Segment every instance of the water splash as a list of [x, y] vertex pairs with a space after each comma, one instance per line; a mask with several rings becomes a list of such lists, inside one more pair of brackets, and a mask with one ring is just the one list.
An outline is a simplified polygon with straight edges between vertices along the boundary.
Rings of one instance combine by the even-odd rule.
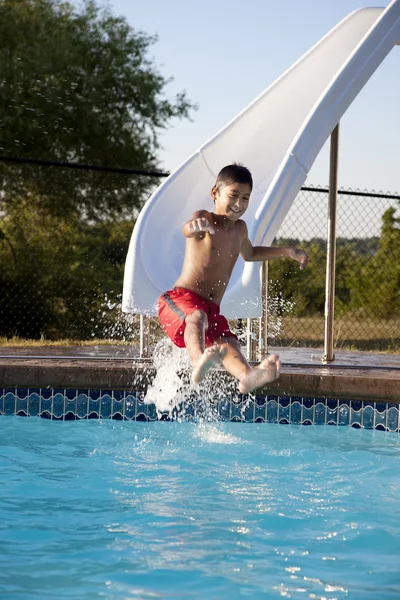
[[191, 367], [189, 358], [186, 350], [181, 350], [166, 338], [159, 341], [156, 345], [153, 354], [153, 363], [156, 370], [156, 375], [153, 381], [148, 387], [145, 399], [145, 404], [155, 404], [157, 411], [159, 415], [165, 412], [171, 414], [173, 410], [180, 406], [184, 400], [187, 390], [184, 384], [185, 374], [188, 374]]
[[117, 295], [116, 300], [111, 300], [106, 292], [99, 308], [97, 319], [91, 319], [94, 322], [92, 336], [120, 342], [130, 342], [139, 338], [140, 324], [140, 316], [136, 314], [126, 313], [122, 312], [122, 294]]
[[286, 315], [293, 312], [296, 304], [295, 302], [284, 298], [282, 291], [278, 289], [280, 285], [280, 281], [269, 281], [269, 285], [270, 291], [269, 291], [267, 307], [268, 313], [268, 336], [271, 341], [280, 337], [281, 337], [284, 331], [283, 320]]
[[187, 350], [177, 347], [166, 337], [156, 344], [153, 354], [153, 363], [156, 370], [156, 374], [151, 384], [148, 385], [145, 403], [155, 405], [158, 416], [167, 413], [170, 418], [178, 421], [193, 420], [200, 422], [216, 423], [221, 420], [224, 405], [228, 405], [228, 400], [236, 396], [240, 400], [237, 390], [237, 382], [228, 377], [218, 377], [218, 386], [215, 385], [215, 374], [212, 369], [200, 384], [194, 384], [191, 380], [192, 367]]
[[221, 424], [207, 423], [201, 422], [195, 429], [193, 435], [197, 438], [208, 443], [219, 444], [242, 444], [247, 442], [239, 437], [232, 434], [224, 431]]
[[[144, 400], [146, 404], [154, 404], [158, 418], [165, 417], [178, 421], [193, 420], [200, 422], [216, 423], [226, 418], [230, 421], [229, 408], [229, 400], [236, 400], [240, 405], [240, 414], [243, 419], [249, 403], [254, 399], [249, 395], [247, 399], [238, 392], [237, 382], [221, 370], [217, 375], [217, 384], [213, 368], [200, 385], [192, 384], [191, 377], [192, 366], [186, 349], [177, 348], [168, 338], [158, 339], [162, 335], [157, 319], [151, 319], [149, 342], [156, 374], [152, 382], [148, 384], [146, 371], [137, 372], [135, 376], [135, 384], [143, 383], [147, 390]], [[114, 302], [106, 296], [99, 315], [99, 323], [95, 326], [102, 331], [103, 336], [113, 340], [133, 343], [137, 351], [140, 326], [140, 319], [139, 315], [122, 312], [120, 295]], [[284, 314], [293, 311], [294, 303], [284, 299], [281, 292], [274, 293], [274, 283], [270, 282], [272, 289], [268, 301], [268, 336], [271, 341], [282, 335]], [[238, 321], [230, 320], [231, 331], [237, 332], [241, 345], [246, 343], [246, 332], [241, 319], [241, 328]], [[254, 341], [258, 337], [256, 325], [253, 331]]]

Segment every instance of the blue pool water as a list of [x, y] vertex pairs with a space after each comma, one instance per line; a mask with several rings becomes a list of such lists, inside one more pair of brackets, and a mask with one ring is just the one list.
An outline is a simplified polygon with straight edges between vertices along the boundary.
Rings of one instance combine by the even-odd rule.
[[147, 423], [91, 420], [72, 423], [4, 416], [0, 420], [0, 598], [5, 599], [182, 599], [286, 598], [383, 600], [400, 598], [400, 442], [397, 434], [350, 428], [227, 423], [201, 426], [193, 423]]

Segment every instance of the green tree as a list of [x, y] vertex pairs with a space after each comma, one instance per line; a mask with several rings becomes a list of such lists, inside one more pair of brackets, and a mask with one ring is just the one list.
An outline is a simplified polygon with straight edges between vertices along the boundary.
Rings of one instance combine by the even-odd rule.
[[352, 306], [375, 318], [391, 318], [400, 315], [400, 264], [398, 260], [400, 253], [400, 218], [396, 217], [396, 210], [393, 206], [384, 212], [382, 220], [381, 236], [376, 253], [363, 267], [352, 281]]
[[48, 339], [70, 338], [91, 339], [92, 335], [108, 338], [115, 312], [108, 310], [107, 299], [114, 303], [118, 300], [121, 291], [124, 262], [133, 225], [133, 221], [85, 223], [75, 219], [32, 212], [28, 201], [16, 208], [18, 219], [13, 214], [2, 222], [3, 242], [0, 246], [0, 287], [2, 291], [0, 298], [0, 334], [9, 337], [15, 335], [26, 338], [38, 338], [42, 336]]
[[[157, 38], [132, 29], [123, 17], [116, 17], [89, 0], [80, 9], [60, 0], [0, 0], [0, 152], [5, 155], [63, 161], [68, 161], [151, 170], [157, 169], [158, 132], [175, 117], [188, 117], [192, 106], [183, 91], [171, 100], [165, 97], [165, 87], [169, 80], [160, 74], [147, 54]], [[2, 169], [2, 207], [14, 202], [29, 191], [41, 205], [62, 213], [78, 210], [83, 217], [104, 219], [107, 215], [128, 214], [142, 203], [149, 188], [149, 179], [115, 176], [76, 172], [69, 173], [67, 186], [61, 169], [43, 169], [12, 166]]]
[[269, 278], [273, 288], [280, 290], [283, 300], [293, 303], [293, 313], [298, 316], [322, 314], [324, 309], [325, 291], [326, 247], [326, 241], [317, 238], [303, 242], [291, 239], [279, 239], [277, 246], [299, 246], [307, 252], [310, 262], [304, 270], [300, 270], [298, 264], [289, 259], [269, 261]]
[[[158, 134], [175, 118], [188, 118], [194, 107], [183, 91], [171, 99], [165, 96], [168, 79], [162, 75], [149, 57], [149, 50], [157, 38], [132, 29], [123, 17], [114, 17], [109, 10], [100, 8], [92, 1], [87, 1], [79, 8], [60, 0], [0, 0], [0, 154], [57, 161], [67, 161], [159, 171], [158, 150]], [[89, 337], [101, 327], [105, 296], [115, 303], [121, 291], [123, 267], [135, 214], [147, 197], [155, 181], [148, 178], [95, 172], [0, 163], [0, 335], [32, 337]]]

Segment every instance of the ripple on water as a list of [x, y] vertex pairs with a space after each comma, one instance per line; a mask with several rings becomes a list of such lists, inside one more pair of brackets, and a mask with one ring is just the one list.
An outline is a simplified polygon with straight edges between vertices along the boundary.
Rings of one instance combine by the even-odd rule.
[[398, 436], [381, 432], [327, 427], [297, 427], [268, 424], [212, 423], [148, 423], [101, 421], [59, 422], [11, 417], [0, 419], [0, 462], [3, 480], [0, 489], [0, 554], [2, 558], [0, 588], [4, 597], [43, 598], [44, 591], [48, 597], [77, 598], [205, 598], [313, 598], [371, 600], [397, 600], [400, 596], [398, 569], [400, 552], [400, 448]]

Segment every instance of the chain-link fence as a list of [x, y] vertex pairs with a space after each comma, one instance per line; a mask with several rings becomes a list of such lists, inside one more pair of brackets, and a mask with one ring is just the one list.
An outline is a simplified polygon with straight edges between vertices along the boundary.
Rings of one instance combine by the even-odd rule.
[[138, 336], [138, 318], [126, 319], [119, 310], [125, 260], [136, 213], [142, 202], [160, 178], [110, 172], [56, 168], [37, 165], [0, 163], [0, 238], [0, 337], [4, 340], [12, 338], [55, 340], [128, 339]]
[[[337, 238], [335, 288], [335, 320], [334, 337], [335, 347], [341, 347], [371, 350], [398, 350], [400, 339], [400, 270], [398, 258], [400, 254], [399, 197], [395, 195], [347, 190], [340, 190], [337, 207]], [[310, 261], [306, 270], [300, 271], [295, 265], [285, 261], [270, 261], [269, 268], [270, 289], [269, 342], [274, 345], [323, 346], [326, 267], [326, 240], [328, 209], [328, 190], [305, 187], [301, 190], [285, 219], [277, 236], [276, 243], [280, 245], [297, 245], [307, 251]]]
[[[124, 263], [134, 222], [131, 198], [137, 196], [137, 207], [158, 180], [130, 174], [67, 170], [41, 166], [0, 164], [1, 190], [0, 201], [0, 337], [3, 343], [13, 338], [55, 340], [86, 340], [139, 341], [139, 317], [122, 315], [120, 308]], [[395, 196], [341, 190], [338, 201], [336, 291], [335, 346], [364, 349], [397, 350], [400, 339], [400, 265], [399, 198]], [[274, 345], [323, 346], [328, 192], [322, 189], [304, 188], [299, 194], [282, 225], [275, 244], [299, 246], [308, 252], [310, 261], [307, 269], [300, 271], [296, 262], [284, 260], [269, 261], [269, 344]], [[153, 338], [160, 334], [157, 324], [152, 323]], [[69, 204], [70, 195], [75, 201]]]

